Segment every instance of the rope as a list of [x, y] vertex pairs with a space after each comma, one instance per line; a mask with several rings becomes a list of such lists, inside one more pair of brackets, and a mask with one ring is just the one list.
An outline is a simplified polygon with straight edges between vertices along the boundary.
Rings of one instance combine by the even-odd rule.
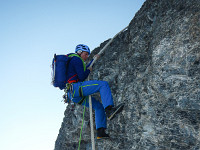
[[85, 111], [86, 99], [85, 100], [84, 109], [83, 113], [82, 124], [80, 133], [79, 144], [78, 150], [80, 150], [81, 138], [83, 126], [84, 118]]
[[[125, 31], [128, 27], [126, 27], [118, 33], [111, 39], [109, 41], [100, 51], [98, 54], [99, 55], [101, 55], [109, 45], [110, 45], [114, 38], [118, 36], [121, 32]], [[91, 63], [89, 67], [92, 67], [95, 62], [96, 62], [97, 58], [98, 57], [94, 57], [94, 59], [92, 63]]]
[[[91, 132], [91, 136], [92, 150], [95, 150], [94, 134], [93, 124], [92, 107], [91, 94], [89, 97], [89, 103], [90, 117], [90, 122]], [[102, 48], [98, 54], [99, 55], [101, 55], [110, 44], [116, 36], [120, 34], [122, 32], [127, 29], [127, 27], [125, 28], [115, 35], [103, 48], [103, 50]], [[96, 62], [97, 58], [96, 56], [93, 61], [90, 65], [89, 67], [92, 67], [95, 62]], [[88, 80], [89, 82], [89, 78], [88, 76]]]
[[[90, 122], [91, 132], [91, 136], [92, 150], [95, 150], [95, 146], [94, 135], [93, 120], [92, 107], [91, 95], [89, 95], [89, 102], [90, 118]], [[103, 48], [103, 50], [102, 48], [98, 54], [99, 55], [101, 55], [110, 44], [116, 36], [120, 34], [122, 32], [127, 29], [127, 27], [125, 28], [115, 35]], [[84, 118], [85, 108], [85, 104], [84, 106], [84, 110], [82, 124], [80, 136], [79, 141], [79, 145], [78, 150], [80, 149], [81, 137], [83, 125]], [[96, 62], [97, 58], [96, 56], [93, 61], [90, 65], [89, 67], [92, 67], [95, 62]], [[88, 76], [88, 80], [89, 82], [89, 78]]]
[[94, 137], [94, 133], [93, 120], [92, 107], [91, 95], [89, 95], [89, 104], [90, 116], [90, 120], [91, 134], [91, 138], [92, 146], [92, 150], [95, 150], [95, 144]]

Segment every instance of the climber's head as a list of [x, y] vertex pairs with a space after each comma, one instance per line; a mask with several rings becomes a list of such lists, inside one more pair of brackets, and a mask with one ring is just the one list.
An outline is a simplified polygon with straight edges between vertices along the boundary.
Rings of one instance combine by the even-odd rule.
[[86, 60], [90, 54], [90, 50], [88, 46], [83, 44], [78, 44], [80, 45], [77, 45], [75, 49], [75, 53], [77, 53], [85, 62]]

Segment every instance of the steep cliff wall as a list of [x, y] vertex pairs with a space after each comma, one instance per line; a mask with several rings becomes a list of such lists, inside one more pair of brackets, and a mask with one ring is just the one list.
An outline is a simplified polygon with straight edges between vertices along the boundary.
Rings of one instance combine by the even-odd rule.
[[[121, 115], [111, 121], [108, 121], [108, 127], [107, 131], [111, 136], [111, 140], [96, 141], [96, 149], [101, 150], [116, 150], [120, 149], [127, 150], [165, 150], [174, 149], [187, 150], [196, 150], [200, 149], [200, 58], [200, 0], [147, 0], [130, 23], [128, 29], [124, 32], [120, 34], [106, 50], [99, 61], [95, 64], [93, 72], [89, 78], [108, 81], [112, 91], [115, 104], [122, 102], [126, 103], [124, 110]], [[74, 111], [70, 105], [66, 109], [64, 119], [55, 146], [55, 150], [70, 150], [78, 148], [78, 144], [83, 108], [77, 105]], [[81, 149], [91, 150], [90, 136], [89, 115], [89, 110], [86, 109], [85, 119], [82, 137]], [[106, 41], [93, 51], [93, 55], [97, 53], [107, 42]]]

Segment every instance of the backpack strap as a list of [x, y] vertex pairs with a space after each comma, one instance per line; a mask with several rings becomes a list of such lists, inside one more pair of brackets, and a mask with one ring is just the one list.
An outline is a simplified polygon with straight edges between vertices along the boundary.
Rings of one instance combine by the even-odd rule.
[[74, 75], [68, 79], [67, 83], [71, 83], [78, 82], [78, 78], [77, 80], [70, 80], [76, 76], [78, 75], [76, 74]]
[[82, 61], [84, 69], [85, 72], [86, 70], [86, 66], [84, 61], [79, 55], [72, 53], [67, 56], [69, 57], [75, 57], [73, 56], [80, 58]]
[[[86, 67], [85, 63], [82, 58], [78, 55], [74, 53], [70, 53], [69, 55], [68, 53], [68, 57], [70, 57], [70, 62], [73, 57], [77, 57], [81, 59], [83, 64], [84, 71], [86, 71]], [[76, 74], [74, 75], [68, 79], [67, 83], [71, 83], [78, 82], [78, 78], [77, 80], [70, 80], [76, 76], [78, 75]], [[68, 61], [68, 63], [67, 66], [69, 63]]]

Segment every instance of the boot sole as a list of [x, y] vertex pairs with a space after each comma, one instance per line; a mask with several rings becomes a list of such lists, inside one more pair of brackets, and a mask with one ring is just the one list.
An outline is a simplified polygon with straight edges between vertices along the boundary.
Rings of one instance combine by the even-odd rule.
[[116, 110], [108, 119], [108, 120], [112, 120], [115, 116], [115, 115], [119, 113], [123, 110], [124, 104], [123, 102], [121, 105], [120, 103], [120, 105]]
[[97, 140], [106, 139], [110, 139], [110, 137], [97, 137]]

